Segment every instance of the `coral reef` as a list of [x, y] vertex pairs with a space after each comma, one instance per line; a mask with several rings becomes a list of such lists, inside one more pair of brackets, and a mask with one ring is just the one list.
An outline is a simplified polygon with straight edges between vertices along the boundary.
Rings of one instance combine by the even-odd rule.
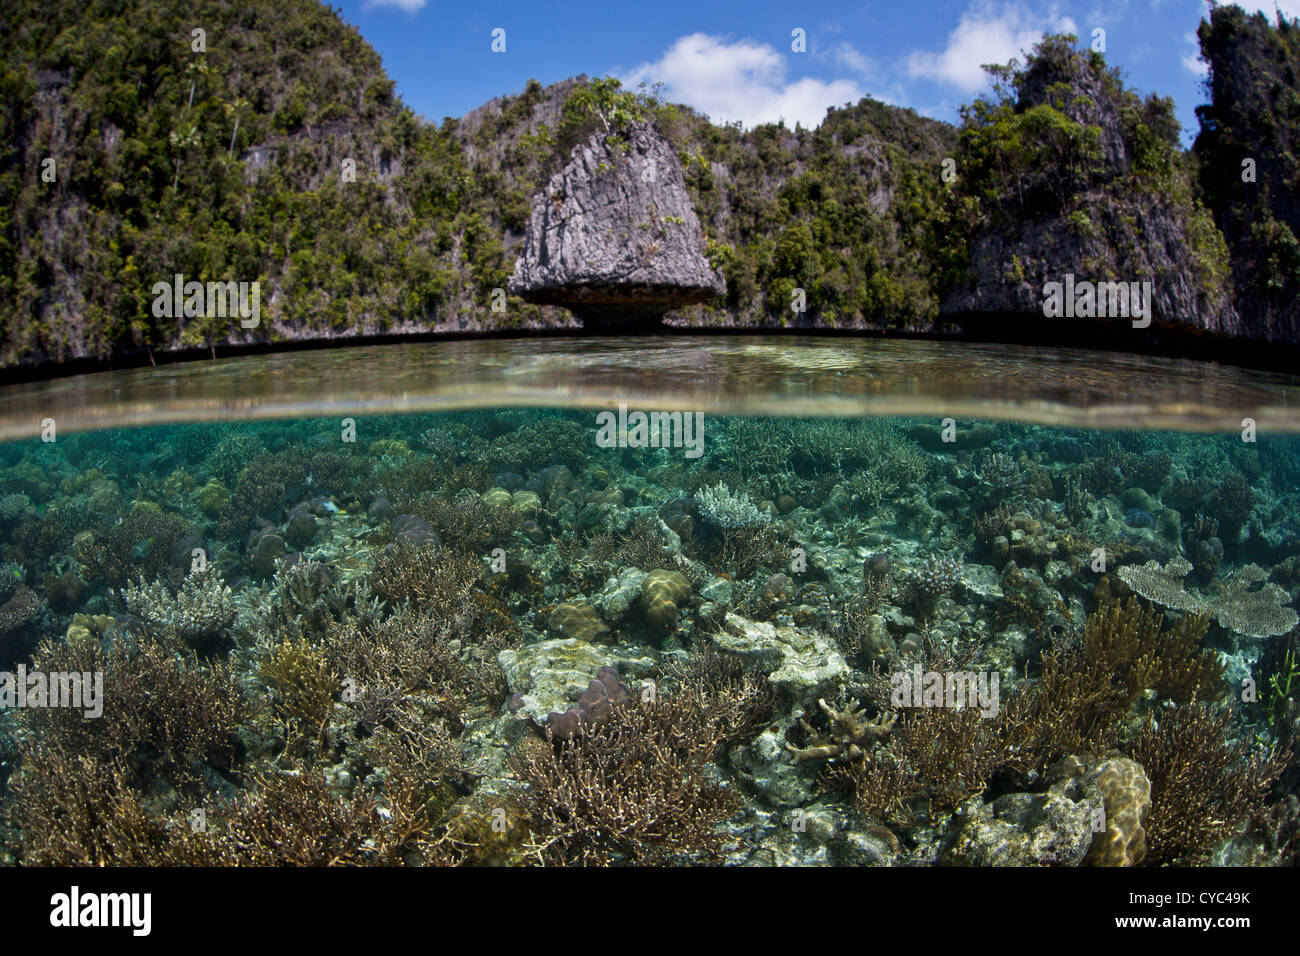
[[643, 580], [640, 602], [641, 609], [652, 626], [661, 631], [675, 630], [678, 610], [685, 605], [691, 594], [690, 584], [680, 572], [661, 569], [652, 571]]
[[[0, 713], [0, 784], [6, 788], [0, 854], [19, 863], [502, 865], [552, 864], [1125, 865], [1294, 861], [1300, 842], [1294, 761], [1299, 734], [1295, 596], [1300, 589], [1300, 455], [1263, 455], [1216, 436], [1097, 432], [975, 422], [946, 443], [932, 422], [718, 417], [700, 458], [597, 446], [590, 414], [513, 409], [358, 418], [355, 444], [308, 420], [70, 435], [66, 444], [0, 446], [0, 665], [103, 675], [104, 714], [32, 706]], [[903, 706], [892, 693], [897, 675], [924, 672], [998, 675], [1001, 695], [990, 707]], [[1217, 703], [1250, 676], [1258, 695], [1231, 712]]]
[[852, 761], [860, 759], [875, 743], [887, 739], [898, 718], [898, 714], [892, 714], [877, 722], [863, 721], [859, 712], [861, 706], [852, 704], [842, 711], [833, 710], [822, 698], [816, 702], [830, 722], [831, 730], [827, 736], [820, 736], [806, 720], [801, 720], [801, 725], [809, 736], [809, 746], [801, 748], [786, 744], [796, 761], [812, 759], [839, 759]]
[[1147, 852], [1146, 835], [1143, 822], [1151, 802], [1151, 785], [1140, 764], [1124, 757], [1104, 762], [1091, 771], [1088, 781], [1099, 793], [1104, 803], [1106, 829], [1094, 838], [1087, 860], [1093, 866], [1135, 866], [1142, 862]]

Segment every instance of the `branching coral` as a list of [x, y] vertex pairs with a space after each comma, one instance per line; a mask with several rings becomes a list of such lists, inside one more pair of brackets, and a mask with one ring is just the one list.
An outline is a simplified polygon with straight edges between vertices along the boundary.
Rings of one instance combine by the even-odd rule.
[[176, 636], [191, 645], [196, 645], [204, 639], [220, 633], [234, 622], [237, 610], [233, 594], [214, 565], [207, 565], [201, 570], [191, 572], [178, 592], [173, 596], [161, 580], [146, 585], [142, 577], [138, 585], [129, 585], [121, 592], [128, 608], [148, 626]]
[[511, 763], [517, 777], [529, 786], [520, 808], [531, 834], [531, 851], [542, 863], [604, 865], [618, 862], [659, 864], [683, 860], [716, 859], [727, 837], [717, 828], [741, 806], [739, 796], [713, 779], [712, 757], [725, 731], [715, 721], [699, 719], [700, 708], [685, 695], [613, 709], [607, 720], [582, 724], [571, 741], [516, 752]]
[[417, 606], [430, 609], [444, 616], [452, 616], [467, 597], [485, 569], [478, 559], [429, 544], [417, 545], [401, 542], [379, 553], [369, 583], [377, 595], [394, 604], [409, 600]]
[[423, 612], [406, 608], [369, 627], [350, 620], [331, 628], [324, 644], [334, 670], [354, 688], [349, 705], [366, 726], [375, 727], [388, 721], [407, 697], [419, 693], [426, 701], [431, 712], [450, 719], [459, 716], [476, 684], [470, 671], [497, 666], [492, 662], [479, 662], [471, 666], [461, 661], [462, 644], [454, 635], [450, 623]]
[[274, 691], [278, 710], [286, 720], [301, 722], [308, 729], [318, 734], [322, 733], [332, 705], [333, 696], [340, 691], [341, 679], [334, 671], [327, 655], [323, 649], [303, 641], [290, 640], [277, 644], [270, 648], [260, 663], [259, 670], [261, 677]]
[[773, 568], [782, 567], [788, 558], [788, 552], [782, 546], [775, 528], [769, 523], [726, 529], [722, 534], [722, 543], [715, 556], [716, 564], [728, 569], [735, 579], [745, 579], [761, 568]]
[[84, 753], [102, 760], [125, 760], [129, 766], [157, 768], [160, 759], [179, 765], [194, 757], [219, 766], [229, 766], [235, 754], [238, 726], [248, 713], [231, 666], [224, 661], [198, 662], [192, 652], [182, 656], [146, 636], [128, 640], [119, 635], [108, 648], [83, 629], [62, 639], [46, 638], [34, 653], [32, 669], [47, 672], [103, 673], [104, 713], [96, 719], [85, 719], [79, 710], [64, 708], [34, 708], [21, 711], [21, 719], [28, 722], [40, 739], [76, 755]]
[[303, 768], [290, 773], [260, 774], [250, 794], [210, 815], [209, 853], [222, 862], [259, 866], [393, 865], [407, 861], [410, 855], [420, 856], [429, 846], [429, 821], [418, 791], [394, 787], [388, 793], [384, 812], [373, 797], [359, 792], [344, 800], [335, 796], [320, 771]]
[[801, 719], [801, 725], [808, 735], [810, 746], [801, 749], [787, 742], [787, 747], [793, 754], [796, 762], [812, 759], [828, 759], [859, 760], [876, 743], [887, 739], [899, 717], [898, 713], [891, 714], [879, 722], [863, 721], [859, 705], [851, 704], [840, 712], [827, 705], [824, 699], [818, 699], [818, 706], [829, 720], [831, 729], [825, 736], [818, 733], [805, 719]]
[[701, 489], [695, 496], [701, 515], [725, 531], [752, 527], [763, 524], [770, 520], [770, 516], [760, 511], [745, 492], [734, 492], [720, 482], [714, 486]]
[[740, 656], [727, 652], [720, 652], [706, 644], [702, 649], [694, 652], [686, 662], [670, 666], [665, 673], [666, 683], [676, 688], [682, 700], [698, 708], [697, 720], [713, 722], [722, 733], [719, 744], [724, 747], [753, 737], [762, 730], [783, 701], [782, 695], [772, 686], [767, 676], [759, 669], [748, 666]]
[[1142, 766], [1151, 783], [1152, 801], [1145, 823], [1149, 865], [1204, 862], [1214, 844], [1231, 835], [1233, 828], [1250, 818], [1260, 817], [1270, 785], [1283, 771], [1287, 758], [1275, 751], [1259, 751], [1244, 743], [1229, 743], [1230, 711], [1196, 703], [1164, 713], [1157, 722], [1149, 716], [1139, 738], [1127, 750]]
[[1020, 495], [1027, 483], [1027, 477], [1021, 468], [1011, 456], [1000, 452], [994, 452], [987, 455], [975, 472], [976, 476], [984, 485], [988, 493], [1004, 500], [1013, 501]]
[[1132, 597], [1125, 605], [1099, 608], [1085, 623], [1081, 652], [1088, 665], [1102, 678], [1125, 691], [1124, 706], [1129, 706], [1147, 689], [1154, 689], [1161, 698], [1182, 702], [1198, 697], [1204, 700], [1213, 699], [1224, 693], [1221, 684], [1223, 666], [1213, 650], [1201, 650], [1199, 645], [1208, 627], [1208, 616], [1185, 614], [1176, 624], [1162, 631], [1165, 616], [1157, 610], [1143, 608]]
[[[1300, 619], [1294, 610], [1284, 605], [1291, 600], [1286, 591], [1277, 585], [1267, 581], [1267, 572], [1253, 564], [1245, 564], [1226, 580], [1213, 598], [1203, 598], [1186, 590], [1183, 579], [1194, 569], [1182, 556], [1175, 556], [1163, 567], [1154, 560], [1140, 566], [1128, 565], [1120, 568], [1117, 573], [1126, 584], [1139, 594], [1162, 607], [1199, 613], [1207, 612], [1213, 615], [1224, 628], [1251, 637], [1261, 638], [1286, 633], [1294, 627]], [[1258, 590], [1251, 589], [1262, 583]]]
[[858, 813], [906, 824], [932, 817], [935, 813], [951, 808], [983, 790], [994, 773], [1007, 765], [1010, 754], [995, 722], [983, 719], [976, 709], [925, 708], [901, 717], [894, 726], [889, 745], [862, 752], [858, 759], [832, 761], [824, 769], [820, 778], [827, 787], [849, 789]]
[[150, 812], [139, 793], [131, 787], [132, 774], [122, 763], [111, 758], [69, 754], [59, 749], [46, 747], [26, 752], [20, 773], [14, 778], [8, 815], [22, 835], [19, 850], [23, 864], [41, 866], [131, 866], [202, 865], [220, 862], [182, 816], [166, 819]]

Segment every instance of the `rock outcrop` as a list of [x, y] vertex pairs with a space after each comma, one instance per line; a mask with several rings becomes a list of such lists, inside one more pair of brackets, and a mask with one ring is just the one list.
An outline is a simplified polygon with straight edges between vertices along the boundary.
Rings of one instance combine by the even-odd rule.
[[1202, 55], [1209, 65], [1210, 104], [1197, 108], [1202, 123], [1193, 151], [1197, 159], [1202, 189], [1231, 250], [1234, 297], [1242, 321], [1235, 335], [1260, 340], [1300, 345], [1300, 175], [1300, 97], [1296, 81], [1300, 71], [1300, 21], [1278, 14], [1276, 25], [1263, 13], [1246, 14], [1239, 6], [1214, 6], [1198, 29]]
[[[1012, 125], [1025, 140], [1020, 152], [1055, 143], [1049, 160], [1030, 165], [1003, 184], [1005, 188], [989, 205], [993, 214], [971, 238], [969, 281], [949, 294], [941, 304], [942, 317], [958, 317], [968, 324], [983, 314], [1002, 324], [1010, 313], [1045, 321], [1045, 283], [1063, 282], [1068, 274], [1085, 283], [1150, 283], [1150, 316], [1156, 324], [1191, 331], [1234, 335], [1240, 323], [1228, 296], [1225, 247], [1206, 209], [1190, 198], [1190, 177], [1182, 170], [1159, 168], [1148, 125], [1155, 125], [1159, 104], [1143, 103], [1095, 60], [1056, 37], [1042, 42], [1026, 71], [1018, 77]], [[1107, 316], [1099, 307], [1095, 313], [1068, 311], [1067, 316], [1127, 325], [1130, 316]], [[1044, 133], [1039, 126], [1055, 122], [1071, 133]]]
[[568, 163], [535, 198], [523, 247], [508, 288], [529, 302], [565, 306], [588, 324], [626, 325], [653, 322], [673, 308], [707, 301], [725, 293], [725, 281], [705, 257], [703, 235], [685, 186], [681, 165], [672, 146], [649, 125], [638, 122], [621, 134], [595, 135], [575, 148]]

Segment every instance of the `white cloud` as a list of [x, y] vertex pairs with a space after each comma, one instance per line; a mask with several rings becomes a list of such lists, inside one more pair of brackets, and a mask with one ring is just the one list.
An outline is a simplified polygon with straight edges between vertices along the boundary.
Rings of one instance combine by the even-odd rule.
[[1208, 64], [1200, 58], [1199, 49], [1199, 41], [1195, 33], [1184, 34], [1184, 40], [1192, 51], [1183, 55], [1180, 59], [1182, 66], [1191, 73], [1202, 79], [1207, 78], [1209, 73]]
[[1184, 69], [1202, 79], [1208, 77], [1208, 65], [1196, 55], [1188, 54], [1181, 57], [1180, 61]]
[[831, 52], [837, 66], [865, 76], [874, 75], [876, 71], [876, 64], [872, 59], [859, 51], [851, 44], [847, 42], [841, 42], [833, 48]]
[[986, 89], [987, 79], [981, 67], [986, 64], [1002, 64], [1029, 52], [1046, 32], [1078, 33], [1077, 25], [1069, 17], [1059, 17], [1052, 13], [1036, 13], [1009, 2], [997, 7], [989, 0], [978, 0], [962, 16], [957, 27], [948, 35], [946, 48], [940, 52], [915, 51], [905, 58], [905, 68], [909, 76], [952, 86], [966, 93], [973, 93]]
[[389, 7], [398, 9], [408, 13], [413, 13], [423, 8], [427, 4], [427, 0], [366, 0], [364, 7], [367, 10], [378, 7]]
[[[720, 38], [698, 33], [680, 38], [657, 62], [643, 64], [621, 78], [626, 87], [663, 82], [665, 99], [687, 104], [719, 123], [741, 121], [746, 127], [782, 119], [792, 128], [797, 122], [808, 128], [820, 125], [829, 107], [857, 101], [865, 95], [856, 82], [844, 79], [828, 81], [808, 77], [790, 81], [787, 59], [772, 46], [745, 39], [729, 44]], [[859, 54], [860, 63], [870, 63]]]
[[1249, 13], [1260, 12], [1264, 13], [1272, 23], [1275, 19], [1275, 7], [1288, 17], [1300, 17], [1300, 0], [1243, 0], [1226, 5], [1235, 5]]

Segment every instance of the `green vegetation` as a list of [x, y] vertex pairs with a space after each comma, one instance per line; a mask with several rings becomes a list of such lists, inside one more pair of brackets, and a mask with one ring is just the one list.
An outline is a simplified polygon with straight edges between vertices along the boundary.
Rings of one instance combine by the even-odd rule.
[[[1202, 45], [1215, 67], [1195, 154], [1181, 151], [1171, 100], [1133, 93], [1097, 53], [1076, 50], [1072, 36], [1047, 37], [1025, 63], [992, 68], [995, 95], [963, 107], [960, 129], [869, 99], [830, 110], [819, 128], [716, 126], [686, 107], [663, 102], [657, 90], [625, 91], [615, 78], [569, 80], [544, 89], [539, 82], [440, 126], [423, 122], [399, 101], [375, 51], [333, 11], [311, 0], [255, 0], [236, 9], [215, 1], [148, 0], [127, 13], [110, 3], [18, 0], [0, 36], [5, 153], [0, 166], [0, 364], [256, 341], [446, 327], [568, 325], [568, 313], [511, 299], [505, 314], [490, 311], [493, 290], [505, 288], [535, 197], [577, 144], [596, 132], [615, 136], [631, 122], [651, 121], [675, 147], [705, 234], [707, 255], [728, 280], [726, 298], [681, 313], [688, 322], [928, 329], [940, 323], [940, 302], [969, 278], [972, 242], [983, 228], [1015, 230], [1036, 218], [1061, 216], [1078, 240], [1128, 262], [1149, 238], [1137, 205], [1149, 202], [1176, 209], [1206, 297], [1248, 288], [1270, 328], [1293, 303], [1300, 278], [1300, 174], [1294, 134], [1300, 127], [1296, 27], [1220, 7], [1201, 28]], [[152, 286], [178, 274], [189, 280], [261, 282], [262, 325], [246, 331], [229, 318], [154, 316]], [[1008, 259], [1002, 273], [1034, 280], [1032, 264]], [[1258, 184], [1240, 181], [1244, 154], [1258, 159]], [[204, 51], [194, 50], [194, 28], [206, 30]], [[790, 310], [799, 288], [807, 311]]]
[[1197, 109], [1202, 128], [1192, 151], [1199, 162], [1201, 184], [1208, 196], [1219, 228], [1233, 248], [1232, 268], [1243, 316], [1294, 340], [1300, 333], [1300, 313], [1295, 304], [1300, 295], [1300, 153], [1300, 24], [1280, 16], [1275, 27], [1263, 13], [1249, 15], [1236, 6], [1216, 6], [1198, 30], [1202, 53], [1212, 66], [1208, 84], [1212, 102]]

